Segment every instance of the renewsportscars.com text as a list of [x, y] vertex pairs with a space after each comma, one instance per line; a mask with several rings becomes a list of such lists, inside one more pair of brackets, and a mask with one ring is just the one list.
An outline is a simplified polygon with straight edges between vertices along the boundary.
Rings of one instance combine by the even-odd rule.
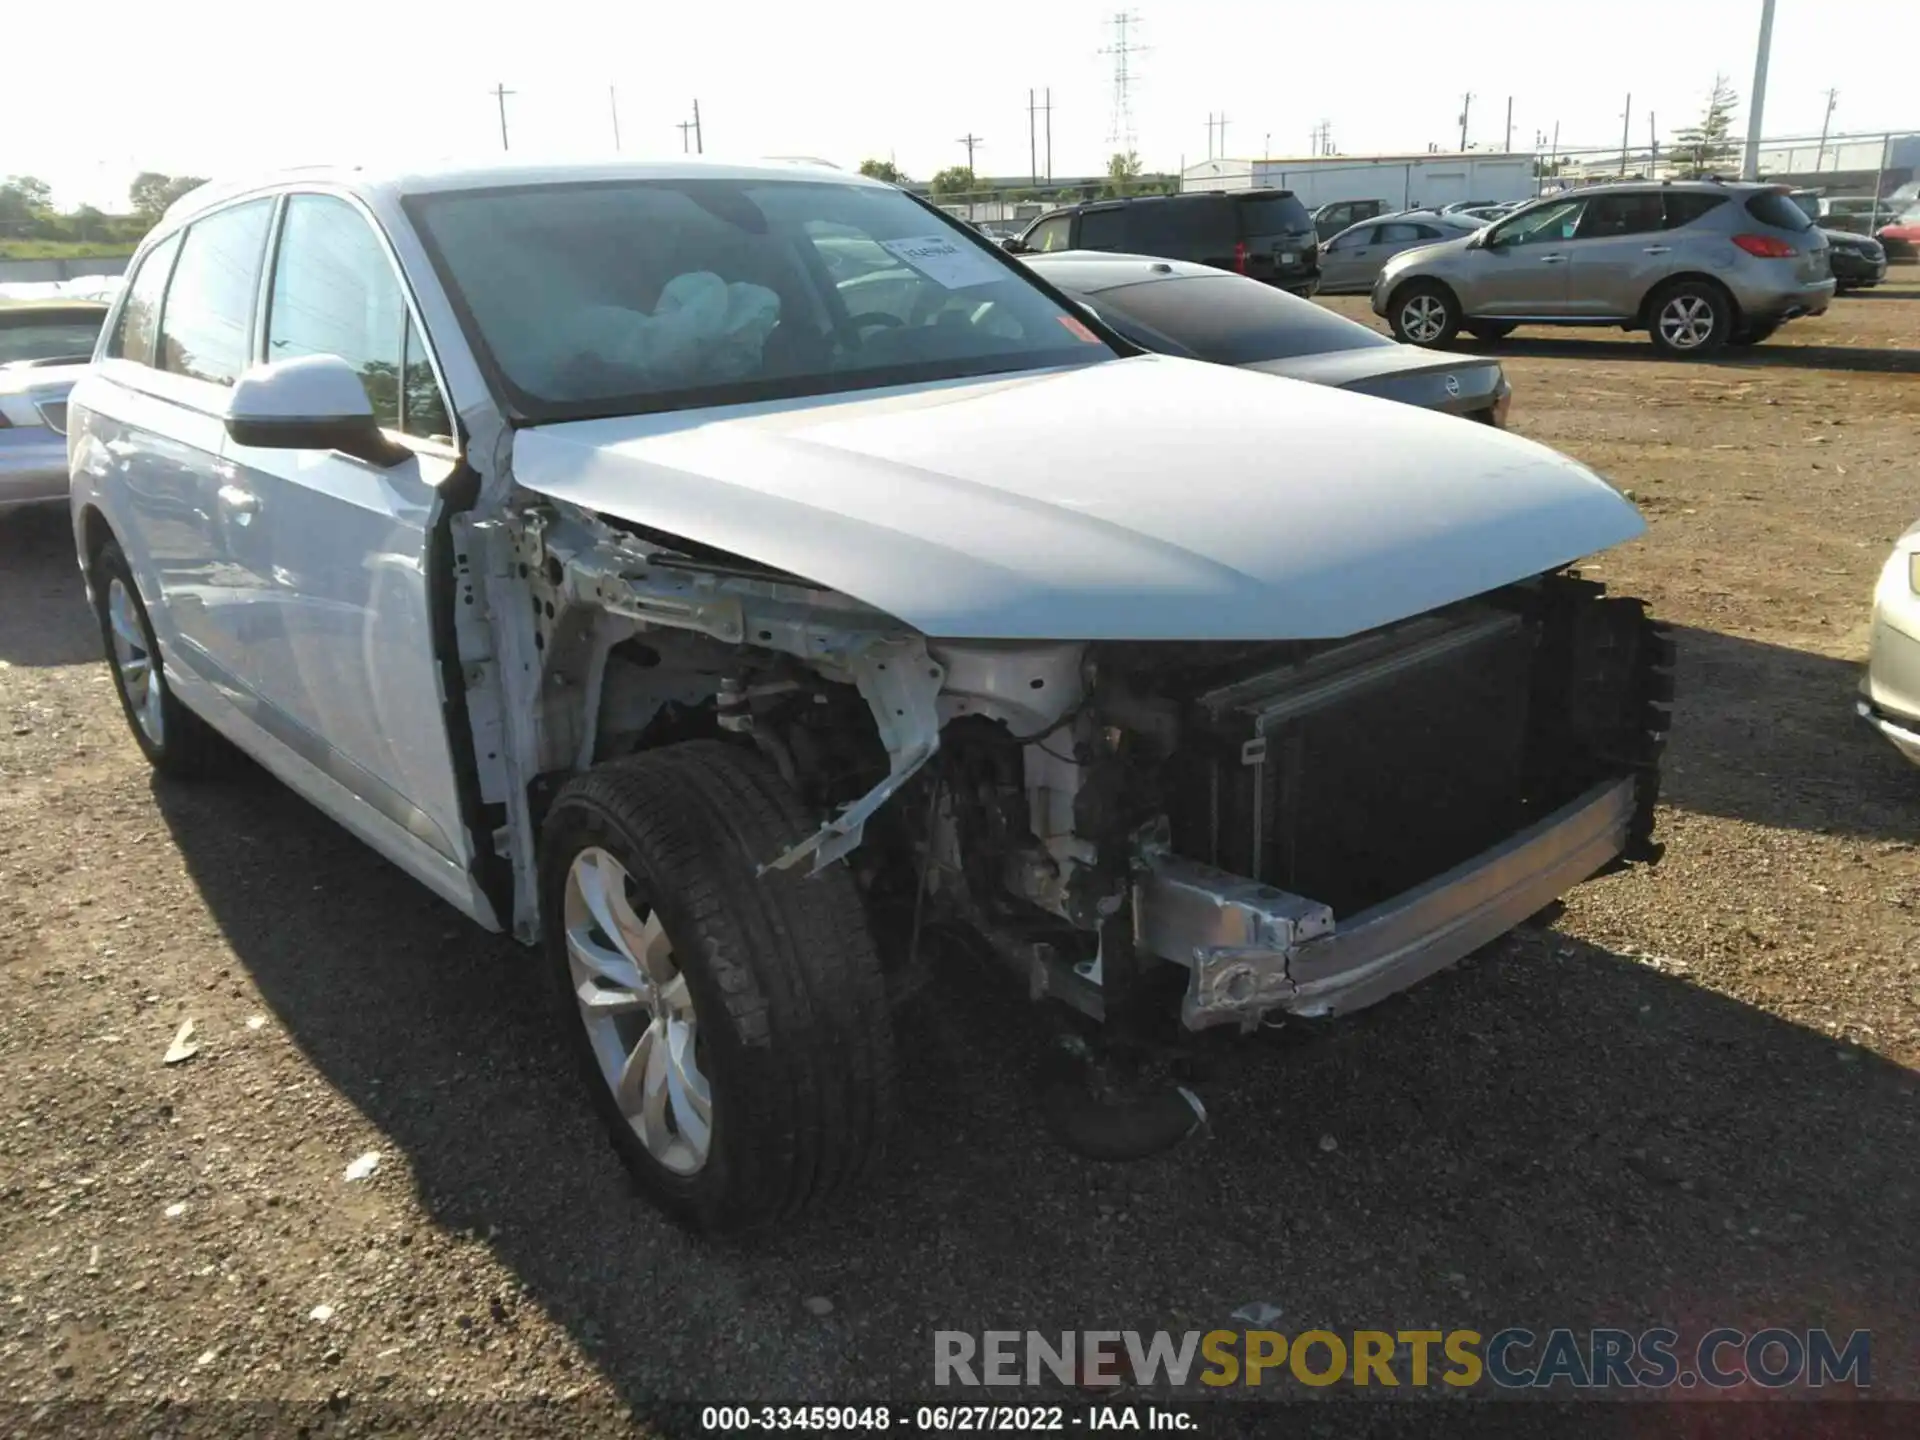
[[1712, 1329], [1686, 1339], [1671, 1328], [1534, 1331], [1513, 1326], [1487, 1335], [1475, 1330], [1310, 1330], [1291, 1335], [1273, 1330], [1019, 1332], [934, 1332], [934, 1382], [940, 1386], [1035, 1386], [1051, 1381], [1084, 1387], [1126, 1384], [1182, 1388], [1194, 1383], [1211, 1388], [1279, 1386], [1427, 1387], [1582, 1390], [1783, 1388], [1840, 1385], [1864, 1388], [1871, 1384], [1871, 1332], [1856, 1329], [1840, 1337], [1823, 1329]]

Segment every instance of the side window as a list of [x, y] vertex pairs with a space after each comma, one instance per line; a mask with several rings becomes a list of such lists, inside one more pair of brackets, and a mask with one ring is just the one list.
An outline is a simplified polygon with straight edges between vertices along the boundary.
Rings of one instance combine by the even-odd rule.
[[162, 295], [180, 247], [180, 236], [175, 234], [148, 252], [130, 283], [113, 334], [106, 351], [107, 356], [124, 359], [151, 366]]
[[1587, 201], [1581, 200], [1567, 200], [1534, 207], [1497, 226], [1489, 235], [1488, 243], [1492, 245], [1512, 245], [1561, 242], [1574, 236]]
[[402, 429], [402, 374], [409, 395], [421, 383], [435, 394], [434, 405], [427, 406], [424, 395], [414, 406], [434, 433], [447, 433], [446, 418], [417, 337], [412, 346], [418, 357], [408, 355], [408, 311], [388, 256], [366, 219], [350, 204], [334, 197], [308, 194], [289, 197], [276, 258], [267, 319], [267, 355], [271, 361], [325, 353], [341, 358], [359, 373], [381, 427]]
[[1086, 249], [1118, 251], [1126, 249], [1127, 231], [1126, 213], [1122, 207], [1082, 212], [1079, 246]]
[[224, 385], [232, 384], [249, 363], [250, 325], [273, 201], [261, 199], [220, 211], [192, 223], [185, 234], [162, 310], [157, 364], [161, 369]]
[[1032, 251], [1045, 252], [1061, 251], [1070, 247], [1070, 216], [1061, 215], [1038, 221], [1025, 239], [1025, 243]]
[[1701, 192], [1678, 191], [1667, 194], [1665, 200], [1664, 229], [1679, 229], [1692, 224], [1725, 202], [1727, 196]]
[[1378, 226], [1376, 230], [1377, 243], [1394, 244], [1405, 243], [1420, 239], [1427, 233], [1424, 227], [1409, 223], [1391, 223]]
[[1656, 191], [1595, 196], [1588, 204], [1574, 238], [1581, 239], [1609, 238], [1653, 232], [1663, 227], [1663, 199]]
[[1373, 237], [1382, 227], [1364, 225], [1342, 233], [1329, 243], [1329, 250], [1340, 252], [1358, 249], [1373, 243]]
[[409, 317], [406, 327], [404, 350], [402, 409], [402, 428], [405, 433], [423, 438], [437, 438], [452, 442], [454, 438], [453, 428], [436, 379], [418, 330]]

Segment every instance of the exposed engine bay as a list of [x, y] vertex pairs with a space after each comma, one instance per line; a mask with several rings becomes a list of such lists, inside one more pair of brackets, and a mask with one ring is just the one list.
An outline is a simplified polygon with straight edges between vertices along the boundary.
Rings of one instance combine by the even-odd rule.
[[[511, 872], [513, 927], [524, 936], [539, 925], [530, 873], [542, 792], [589, 766], [681, 739], [716, 735], [762, 751], [821, 821], [818, 831], [783, 853], [756, 857], [763, 869], [849, 865], [885, 953], [907, 963], [930, 928], [964, 929], [1043, 996], [1105, 1023], [1144, 1009], [1177, 1013], [1187, 1030], [1255, 1026], [1271, 1013], [1330, 1014], [1370, 1004], [1486, 942], [1607, 864], [1656, 856], [1650, 833], [1671, 690], [1672, 646], [1638, 603], [1567, 572], [1547, 574], [1343, 640], [1301, 642], [990, 642], [924, 638], [882, 613], [800, 578], [610, 522], [555, 501], [470, 528], [455, 610], [482, 799], [498, 822], [494, 845]], [[508, 671], [538, 685], [535, 706], [500, 701]]]

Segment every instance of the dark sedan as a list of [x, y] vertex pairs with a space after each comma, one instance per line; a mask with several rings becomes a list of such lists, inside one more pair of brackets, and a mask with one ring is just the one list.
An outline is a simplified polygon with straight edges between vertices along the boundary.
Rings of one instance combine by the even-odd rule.
[[1491, 357], [1439, 353], [1403, 345], [1317, 305], [1262, 283], [1194, 263], [1093, 252], [1065, 252], [1021, 257], [1042, 278], [1084, 303], [1109, 327], [1142, 348], [1360, 392], [1504, 425], [1511, 392], [1499, 362]]
[[1871, 237], [1839, 230], [1825, 229], [1822, 232], [1828, 240], [1830, 265], [1838, 293], [1877, 286], [1884, 279], [1887, 267], [1887, 256], [1884, 247]]

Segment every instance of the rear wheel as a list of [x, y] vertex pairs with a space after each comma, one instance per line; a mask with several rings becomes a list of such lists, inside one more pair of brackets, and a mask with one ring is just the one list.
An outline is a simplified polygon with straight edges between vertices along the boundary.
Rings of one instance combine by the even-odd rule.
[[1474, 337], [1484, 342], [1495, 342], [1505, 339], [1517, 327], [1515, 322], [1485, 321], [1470, 321], [1463, 327]]
[[174, 778], [198, 778], [228, 769], [236, 754], [226, 740], [176, 698], [169, 686], [151, 623], [125, 556], [116, 542], [106, 541], [92, 559], [91, 581], [106, 654], [117, 694], [137, 744], [154, 768]]
[[814, 823], [774, 769], [755, 753], [700, 740], [595, 769], [568, 783], [554, 800], [543, 831], [542, 912], [548, 963], [569, 1035], [614, 1147], [643, 1193], [676, 1220], [707, 1232], [755, 1229], [822, 1200], [862, 1171], [891, 1109], [892, 1053], [884, 980], [851, 876], [841, 865], [814, 874], [756, 869], [810, 832]]
[[1419, 282], [1405, 288], [1394, 297], [1390, 310], [1389, 321], [1395, 337], [1403, 343], [1430, 347], [1444, 345], [1452, 339], [1460, 328], [1461, 318], [1457, 302], [1445, 287], [1427, 282]]
[[1659, 291], [1649, 304], [1649, 335], [1656, 349], [1675, 358], [1698, 358], [1714, 353], [1726, 343], [1733, 329], [1733, 304], [1724, 291], [1706, 282], [1683, 281]]

